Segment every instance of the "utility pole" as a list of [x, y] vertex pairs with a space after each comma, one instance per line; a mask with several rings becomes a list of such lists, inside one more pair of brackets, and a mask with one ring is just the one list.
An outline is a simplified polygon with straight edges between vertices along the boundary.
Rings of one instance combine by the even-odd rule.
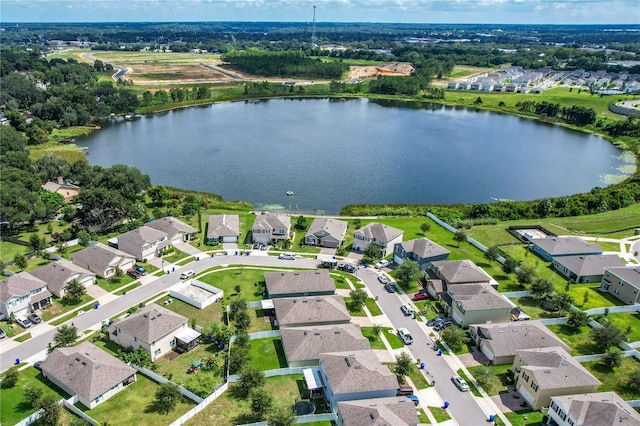
[[312, 48], [315, 48], [316, 46], [316, 5], [313, 5], [313, 16], [312, 31], [311, 42]]

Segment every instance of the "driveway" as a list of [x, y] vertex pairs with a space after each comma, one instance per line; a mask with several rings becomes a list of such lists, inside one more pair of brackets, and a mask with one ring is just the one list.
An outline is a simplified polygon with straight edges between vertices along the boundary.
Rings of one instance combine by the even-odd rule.
[[195, 247], [188, 243], [184, 242], [179, 242], [179, 243], [172, 244], [179, 250], [190, 255], [198, 255], [202, 253], [202, 251], [196, 247]]

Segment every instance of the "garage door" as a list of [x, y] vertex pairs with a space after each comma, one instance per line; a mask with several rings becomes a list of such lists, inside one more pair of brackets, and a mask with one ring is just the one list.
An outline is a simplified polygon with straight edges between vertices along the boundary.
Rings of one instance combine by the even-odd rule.
[[482, 345], [481, 350], [481, 351], [489, 360], [493, 360], [494, 358], [494, 356], [490, 349], [485, 345]]
[[522, 396], [525, 401], [531, 406], [535, 405], [534, 404], [534, 397], [529, 393], [527, 389], [526, 389], [521, 386], [519, 386], [518, 391]]

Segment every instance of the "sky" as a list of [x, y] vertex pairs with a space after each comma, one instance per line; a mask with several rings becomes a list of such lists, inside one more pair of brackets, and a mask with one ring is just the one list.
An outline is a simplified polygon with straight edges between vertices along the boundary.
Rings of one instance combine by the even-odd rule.
[[201, 21], [251, 21], [312, 22], [314, 5], [316, 5], [316, 22], [382, 22], [405, 23], [485, 23], [508, 24], [640, 24], [640, 0], [107, 0], [0, 0], [0, 23], [11, 22], [178, 22]]

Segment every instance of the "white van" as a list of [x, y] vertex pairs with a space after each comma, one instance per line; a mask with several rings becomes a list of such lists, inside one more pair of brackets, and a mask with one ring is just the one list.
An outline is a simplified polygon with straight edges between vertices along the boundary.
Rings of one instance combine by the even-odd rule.
[[196, 273], [192, 270], [189, 270], [182, 273], [181, 272], [180, 279], [186, 279], [191, 277]]
[[409, 331], [405, 328], [401, 328], [399, 329], [398, 330], [398, 335], [404, 344], [408, 345], [413, 343], [413, 338]]

